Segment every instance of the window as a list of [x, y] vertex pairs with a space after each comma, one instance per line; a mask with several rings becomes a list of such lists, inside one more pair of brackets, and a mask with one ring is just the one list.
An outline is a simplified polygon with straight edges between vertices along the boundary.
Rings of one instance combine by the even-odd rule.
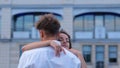
[[74, 30], [77, 31], [93, 31], [94, 27], [94, 16], [92, 15], [86, 15], [82, 16], [79, 16], [75, 18], [74, 23]]
[[[40, 14], [35, 15], [37, 14], [34, 13], [30, 13], [32, 14], [27, 14], [19, 15], [19, 14], [14, 16], [13, 20], [14, 19], [15, 26], [14, 24], [14, 31], [30, 31], [33, 26], [34, 26], [34, 23], [38, 21], [40, 17]], [[55, 15], [57, 18], [61, 20], [63, 18], [61, 16], [57, 15]]]
[[120, 31], [120, 17], [118, 16], [116, 16], [115, 19], [115, 27], [116, 25], [115, 29], [116, 31]]
[[14, 31], [23, 31], [24, 30], [23, 27], [23, 17], [21, 16], [22, 17], [18, 17], [16, 21]]
[[74, 25], [74, 29], [77, 31], [83, 31], [83, 17], [77, 17], [75, 20]]
[[40, 18], [40, 16], [39, 15], [35, 15], [35, 24]]
[[117, 46], [115, 45], [110, 45], [109, 48], [109, 62], [112, 63], [117, 63]]
[[30, 31], [33, 26], [34, 23], [33, 18], [34, 20], [33, 15], [27, 15], [25, 16], [24, 17], [24, 30], [26, 31]]
[[102, 45], [97, 45], [96, 48], [96, 61], [99, 62], [103, 62], [104, 60], [104, 46]]
[[76, 33], [81, 33], [79, 34], [83, 36], [81, 37], [80, 35], [79, 39], [89, 39], [96, 38], [94, 39], [98, 38], [96, 39], [104, 38], [102, 39], [109, 38], [112, 33], [114, 34], [114, 32], [118, 32], [119, 34], [120, 30], [120, 27], [119, 29], [120, 23], [120, 15], [118, 14], [113, 13], [101, 12], [94, 12], [92, 13], [86, 13], [78, 15], [77, 14], [74, 18], [73, 28], [74, 26], [74, 35], [75, 39], [78, 39], [78, 37]]
[[0, 17], [0, 38], [1, 36], [1, 15]]
[[86, 62], [89, 63], [91, 62], [91, 45], [83, 45], [83, 56]]
[[96, 45], [96, 68], [104, 68], [104, 45]]
[[107, 31], [114, 31], [115, 30], [115, 26], [114, 17], [113, 15], [105, 15], [105, 27]]
[[85, 15], [84, 18], [84, 30], [87, 31], [93, 31], [94, 25], [93, 15]]
[[[13, 25], [12, 23], [13, 27], [12, 26], [13, 30], [13, 38], [31, 38], [38, 39], [39, 38], [39, 34], [37, 30], [36, 31], [34, 24], [35, 26], [35, 23], [39, 20], [41, 15], [47, 14], [49, 13], [44, 12], [40, 13], [42, 12], [39, 13], [37, 12], [35, 13], [26, 13], [18, 14], [13, 16]], [[54, 14], [54, 15], [59, 21], [62, 20], [62, 16], [57, 14]], [[23, 36], [19, 36], [22, 34], [25, 34]]]
[[103, 15], [95, 15], [95, 27], [102, 27], [103, 25]]

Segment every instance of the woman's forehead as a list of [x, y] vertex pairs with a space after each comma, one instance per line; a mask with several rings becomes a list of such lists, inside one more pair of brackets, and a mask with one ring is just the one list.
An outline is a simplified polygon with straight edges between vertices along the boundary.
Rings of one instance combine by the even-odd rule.
[[60, 33], [59, 36], [62, 37], [68, 38], [68, 36], [66, 34], [62, 33]]

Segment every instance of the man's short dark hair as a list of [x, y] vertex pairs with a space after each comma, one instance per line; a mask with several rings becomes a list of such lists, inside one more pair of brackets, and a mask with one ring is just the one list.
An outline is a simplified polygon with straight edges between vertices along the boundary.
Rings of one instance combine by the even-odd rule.
[[50, 14], [46, 14], [42, 16], [41, 17], [39, 21], [38, 21], [36, 25], [36, 29], [41, 30], [45, 30], [46, 34], [49, 35], [54, 35], [58, 33], [59, 32], [60, 24], [58, 20], [53, 16], [55, 15]]

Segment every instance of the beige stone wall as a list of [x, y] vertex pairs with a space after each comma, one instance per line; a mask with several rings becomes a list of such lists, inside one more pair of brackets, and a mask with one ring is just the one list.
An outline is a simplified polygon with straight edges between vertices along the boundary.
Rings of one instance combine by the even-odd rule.
[[10, 46], [9, 47], [10, 52], [9, 50], [9, 68], [17, 68], [19, 62], [20, 56], [20, 51], [22, 47], [23, 46], [28, 43], [31, 43], [29, 42], [22, 41], [18, 42], [9, 42]]
[[41, 1], [35, 0], [25, 0], [27, 1], [21, 0], [12, 0], [12, 4], [15, 5], [38, 5], [36, 4], [40, 5], [44, 5], [49, 4], [49, 5], [56, 4], [62, 4], [63, 2], [63, 0], [56, 0], [58, 1], [54, 0], [39, 0]]
[[0, 5], [10, 5], [12, 0], [0, 0]]
[[120, 57], [119, 59], [120, 55], [120, 44], [118, 44], [118, 65], [117, 63], [118, 67], [119, 68], [120, 68]]
[[9, 68], [10, 63], [9, 58], [10, 60], [10, 46], [8, 42], [4, 43], [5, 42], [0, 42], [0, 68]]
[[11, 28], [12, 22], [11, 24], [12, 20], [11, 22], [12, 18], [11, 13], [11, 8], [2, 8], [1, 11], [1, 39], [10, 39], [11, 37]]
[[72, 39], [73, 33], [73, 16], [72, 12], [73, 14], [73, 9], [69, 7], [65, 7], [64, 9], [63, 7], [63, 23], [61, 23], [63, 29], [69, 33]]
[[19, 60], [19, 56], [20, 52], [19, 47], [20, 46], [19, 43], [11, 43], [10, 48], [10, 68], [17, 68]]
[[[88, 4], [92, 4], [90, 5], [99, 4], [104, 4], [102, 5], [111, 4], [116, 4], [120, 3], [120, 0], [74, 0], [74, 3], [77, 4], [83, 4], [81, 5]], [[88, 5], [88, 7], [89, 7], [89, 6]]]
[[74, 4], [78, 5], [76, 4], [87, 5], [85, 4], [89, 5], [87, 4], [92, 5], [101, 4], [99, 5], [104, 4], [102, 5], [109, 4], [107, 5], [111, 4], [109, 5], [114, 4], [119, 4], [120, 2], [120, 0], [101, 0], [103, 1], [99, 0], [89, 0], [91, 1], [87, 0], [56, 0], [58, 1], [54, 0], [49, 0], [51, 1], [47, 0], [39, 0], [41, 1], [35, 0], [25, 0], [27, 1], [21, 0], [0, 0], [0, 4], [4, 4], [11, 5], [9, 4], [18, 5], [35, 5], [39, 4], [43, 5], [50, 4], [48, 5], [52, 4], [50, 5], [55, 4]]

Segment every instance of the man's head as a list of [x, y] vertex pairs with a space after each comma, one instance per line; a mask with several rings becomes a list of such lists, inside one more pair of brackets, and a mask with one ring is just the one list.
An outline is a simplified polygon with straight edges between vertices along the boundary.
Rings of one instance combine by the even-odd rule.
[[57, 35], [59, 32], [60, 24], [58, 20], [51, 14], [46, 14], [44, 15], [43, 15], [39, 21], [38, 21], [36, 25], [36, 29], [38, 29], [40, 33], [42, 40], [46, 40], [48, 38], [57, 36]]

